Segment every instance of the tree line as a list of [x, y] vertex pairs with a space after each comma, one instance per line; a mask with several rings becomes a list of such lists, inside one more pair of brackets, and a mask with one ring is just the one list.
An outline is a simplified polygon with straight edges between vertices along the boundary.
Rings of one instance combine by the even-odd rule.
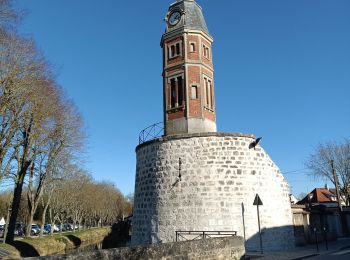
[[24, 214], [23, 219], [27, 225], [26, 234], [30, 236], [30, 229], [35, 215], [40, 207], [42, 214], [41, 219], [44, 224], [48, 217], [51, 223], [69, 221], [77, 223], [109, 223], [128, 211], [128, 202], [113, 184], [105, 183], [99, 183], [93, 180], [85, 170], [81, 159], [85, 140], [81, 116], [74, 104], [66, 95], [55, 79], [54, 70], [43, 54], [36, 46], [34, 40], [20, 35], [17, 31], [17, 26], [22, 17], [22, 13], [14, 9], [11, 0], [0, 0], [0, 184], [3, 191], [6, 184], [14, 187], [10, 194], [2, 193], [4, 197], [9, 197], [9, 221], [6, 242], [12, 242], [14, 238], [14, 233], [19, 214]]

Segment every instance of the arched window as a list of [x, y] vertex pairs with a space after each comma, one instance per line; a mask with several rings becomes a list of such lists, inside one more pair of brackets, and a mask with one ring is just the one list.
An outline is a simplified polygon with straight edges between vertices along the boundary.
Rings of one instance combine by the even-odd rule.
[[190, 46], [190, 52], [196, 52], [196, 47], [195, 43], [191, 43]]

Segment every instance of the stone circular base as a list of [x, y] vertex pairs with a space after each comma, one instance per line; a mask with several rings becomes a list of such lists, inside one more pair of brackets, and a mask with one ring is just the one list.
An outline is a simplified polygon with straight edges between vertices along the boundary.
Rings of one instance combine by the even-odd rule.
[[[137, 164], [135, 186], [133, 224], [132, 245], [175, 241], [175, 231], [237, 231], [237, 235], [245, 237], [248, 250], [259, 250], [259, 241], [257, 207], [252, 205], [255, 197], [258, 193], [263, 203], [260, 207], [260, 216], [263, 244], [264, 249], [277, 250], [292, 248], [294, 244], [293, 228], [288, 185], [278, 168], [263, 149], [259, 145], [254, 149], [249, 146], [255, 139], [255, 135], [221, 133], [200, 133], [163, 137], [140, 145], [136, 148], [137, 158]], [[178, 161], [181, 157], [181, 167]]]

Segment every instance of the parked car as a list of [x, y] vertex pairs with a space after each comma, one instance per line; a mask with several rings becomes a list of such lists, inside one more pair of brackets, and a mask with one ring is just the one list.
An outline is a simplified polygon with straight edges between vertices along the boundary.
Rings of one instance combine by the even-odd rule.
[[1, 225], [0, 228], [0, 238], [3, 238], [4, 236], [4, 227], [5, 229], [4, 225]]
[[59, 227], [55, 224], [53, 226], [53, 231], [55, 232], [59, 232], [60, 231]]
[[64, 224], [65, 229], [66, 231], [70, 231], [74, 230], [74, 228], [72, 224]]
[[43, 233], [47, 234], [50, 233], [51, 233], [51, 224], [45, 224], [43, 228]]
[[24, 231], [25, 227], [24, 225], [20, 223], [16, 223], [14, 234], [17, 236], [22, 236], [24, 235]]
[[64, 224], [58, 224], [57, 227], [59, 232], [61, 229], [62, 226], [62, 231], [66, 231], [66, 225]]
[[31, 235], [38, 235], [40, 232], [40, 226], [36, 224], [32, 224], [31, 229]]

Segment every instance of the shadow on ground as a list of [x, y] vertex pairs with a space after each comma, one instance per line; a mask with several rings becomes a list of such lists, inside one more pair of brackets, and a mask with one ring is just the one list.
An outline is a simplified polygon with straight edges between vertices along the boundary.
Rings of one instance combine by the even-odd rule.
[[82, 242], [81, 239], [73, 235], [66, 235], [67, 238], [73, 243], [75, 247], [79, 247], [80, 246]]
[[113, 224], [111, 231], [108, 235], [108, 236], [104, 238], [102, 246], [103, 249], [115, 248], [120, 247], [127, 246], [131, 239], [130, 235], [129, 234], [130, 226], [130, 222], [128, 221], [120, 221], [117, 223]]
[[39, 256], [39, 254], [34, 247], [27, 243], [20, 241], [14, 241], [14, 242], [10, 244], [15, 247], [20, 253], [21, 257], [34, 257]]

